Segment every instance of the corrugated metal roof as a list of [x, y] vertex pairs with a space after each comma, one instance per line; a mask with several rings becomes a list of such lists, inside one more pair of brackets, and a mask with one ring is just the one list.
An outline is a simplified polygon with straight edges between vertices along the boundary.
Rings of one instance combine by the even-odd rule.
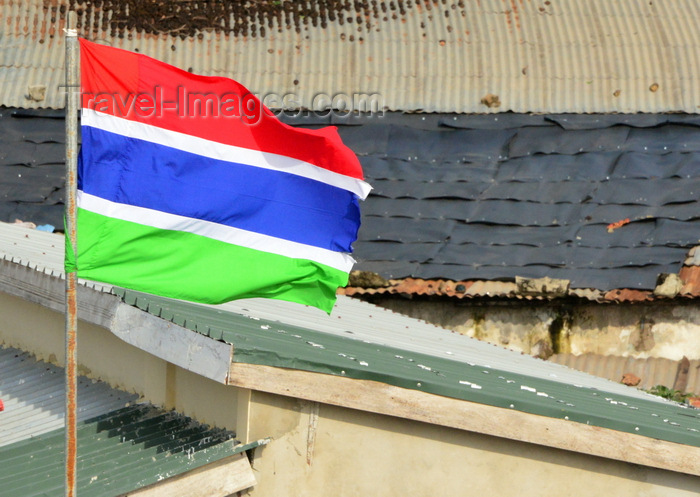
[[[246, 447], [232, 439], [233, 434], [201, 425], [186, 417], [147, 405], [140, 404], [114, 411], [80, 424], [77, 433], [78, 452], [77, 467], [77, 494], [98, 497], [112, 497], [130, 492], [236, 454]], [[63, 430], [56, 430], [30, 439], [0, 448], [0, 456], [3, 462], [0, 472], [0, 484], [5, 497], [36, 497], [61, 494], [65, 480], [64, 451], [65, 435]]]
[[[442, 279], [432, 280], [427, 280], [412, 278], [403, 278], [405, 279], [386, 280], [386, 286], [376, 287], [364, 287], [352, 279], [348, 286], [338, 290], [340, 294], [351, 296], [376, 295], [395, 295], [448, 297], [462, 299], [508, 299], [545, 301], [563, 297], [573, 297], [598, 302], [606, 302], [606, 294], [598, 290], [590, 289], [569, 289], [564, 295], [558, 294], [534, 294], [522, 293], [516, 282], [475, 280], [455, 281]], [[616, 299], [608, 299], [612, 301]]]
[[[445, 297], [464, 299], [510, 299], [532, 301], [548, 301], [564, 298], [575, 298], [602, 303], [645, 302], [668, 298], [655, 296], [653, 291], [626, 289], [616, 289], [605, 292], [593, 289], [570, 289], [564, 294], [523, 294], [516, 283], [508, 282], [477, 280], [467, 281], [435, 280], [426, 280], [411, 278], [388, 280], [387, 286], [378, 288], [357, 286], [349, 286], [338, 290], [339, 294], [356, 297], [380, 295], [424, 296]], [[679, 274], [683, 285], [678, 298], [697, 298], [700, 293], [700, 270], [683, 266]]]
[[[638, 392], [623, 385], [589, 375], [580, 375], [578, 371], [567, 368], [552, 368], [551, 364], [514, 351], [509, 350], [412, 318], [355, 299], [339, 296], [336, 306], [329, 317], [310, 308], [285, 302], [277, 302], [261, 299], [251, 299], [229, 302], [213, 309], [244, 315], [254, 320], [279, 321], [287, 325], [308, 329], [338, 337], [351, 338], [365, 343], [393, 347], [397, 349], [489, 367], [516, 374], [543, 379], [556, 378], [569, 384], [579, 384], [624, 395], [638, 395], [642, 398], [649, 398], [646, 394]], [[208, 313], [205, 318], [211, 319]]]
[[[65, 240], [62, 234], [56, 234], [29, 228], [21, 224], [0, 223], [0, 233], [3, 241], [0, 245], [0, 258], [9, 261], [19, 263], [50, 275], [64, 277], [63, 265], [64, 261]], [[92, 288], [108, 292], [111, 290], [111, 285], [107, 285], [97, 282], [82, 280], [80, 282]]]
[[[688, 445], [700, 446], [700, 411], [664, 401], [639, 391], [565, 368], [555, 370], [553, 363], [544, 362], [437, 328], [431, 333], [408, 318], [403, 318], [408, 325], [398, 332], [393, 322], [365, 318], [363, 326], [350, 326], [345, 321], [342, 333], [313, 331], [306, 323], [294, 326], [282, 308], [271, 314], [272, 319], [250, 318], [204, 306], [125, 291], [125, 301], [155, 315], [234, 345], [234, 362], [238, 362], [310, 371], [358, 379], [365, 379], [474, 402], [598, 426]], [[529, 366], [526, 373], [515, 373], [513, 363]]]
[[[80, 377], [78, 385], [77, 476], [77, 494], [104, 497], [121, 495], [233, 455], [259, 444], [241, 445], [232, 432], [208, 427], [175, 412], [157, 408], [149, 404], [135, 403], [139, 396], [110, 388], [104, 383]], [[30, 357], [27, 353], [11, 348], [0, 348], [0, 396], [6, 408], [0, 414], [0, 492], [5, 497], [36, 497], [61, 494], [65, 478], [64, 453], [65, 449], [64, 414], [65, 381], [62, 369]]]
[[[62, 369], [44, 362], [38, 362], [27, 353], [13, 348], [0, 348], [0, 397], [5, 405], [5, 411], [0, 414], [0, 447], [43, 434], [63, 427], [65, 406], [65, 378]], [[103, 382], [96, 382], [80, 375], [77, 388], [78, 402], [78, 420], [81, 421], [114, 411], [138, 400], [138, 395], [113, 389]]]
[[684, 296], [696, 296], [700, 294], [700, 266], [694, 265], [690, 266], [685, 266], [680, 270], [679, 276], [683, 284], [680, 294]]
[[[376, 94], [388, 110], [471, 113], [476, 112], [700, 112], [700, 35], [697, 29], [698, 0], [654, 2], [639, 0], [624, 2], [563, 0], [555, 2], [480, 0], [444, 2], [400, 0], [393, 2], [252, 2], [242, 3], [154, 2], [143, 5], [143, 18], [126, 9], [127, 2], [117, 1], [79, 4], [81, 34], [126, 49], [139, 51], [200, 74], [231, 76], [258, 94], [294, 95], [299, 104], [288, 103], [288, 107], [314, 108], [314, 96]], [[62, 30], [67, 1], [2, 2], [3, 37], [0, 41], [0, 105], [23, 107], [62, 107], [63, 98], [57, 90], [63, 78]], [[44, 85], [48, 89], [45, 100], [28, 99], [32, 85]]]
[[[662, 385], [672, 389], [675, 382], [679, 367], [679, 361], [662, 358], [641, 358], [588, 354], [575, 355], [571, 354], [556, 354], [547, 360], [614, 381], [621, 381], [623, 375], [629, 373], [636, 375], [641, 381], [638, 387], [648, 390], [657, 385]], [[690, 360], [685, 392], [700, 393], [700, 360]]]

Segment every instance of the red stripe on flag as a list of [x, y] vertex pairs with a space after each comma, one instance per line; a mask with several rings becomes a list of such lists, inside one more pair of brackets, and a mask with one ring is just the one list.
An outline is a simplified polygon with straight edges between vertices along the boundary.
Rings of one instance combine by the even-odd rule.
[[281, 122], [252, 94], [242, 85], [229, 78], [198, 76], [146, 56], [81, 40], [81, 56], [83, 99], [83, 107], [135, 121], [229, 145], [290, 157], [354, 178], [363, 179], [362, 169], [356, 155], [343, 144], [334, 126], [315, 130], [295, 128]]
[[89, 42], [79, 38], [81, 54], [81, 89], [83, 97], [81, 101], [82, 107], [86, 107], [88, 98], [106, 92], [107, 96], [118, 95], [124, 98], [128, 95], [137, 93], [139, 86], [138, 59], [139, 55], [131, 52]]

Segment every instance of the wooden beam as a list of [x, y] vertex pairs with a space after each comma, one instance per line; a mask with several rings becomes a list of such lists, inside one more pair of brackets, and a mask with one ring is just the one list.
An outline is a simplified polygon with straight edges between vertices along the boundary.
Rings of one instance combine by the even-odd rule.
[[177, 497], [227, 497], [237, 492], [250, 488], [257, 483], [248, 459], [245, 453], [240, 453], [233, 456], [197, 469], [126, 494], [120, 497]]
[[354, 379], [311, 372], [232, 362], [228, 380], [229, 384], [240, 387], [418, 421], [606, 458], [700, 476], [700, 448], [675, 443], [590, 425], [481, 404], [398, 387], [374, 381]]

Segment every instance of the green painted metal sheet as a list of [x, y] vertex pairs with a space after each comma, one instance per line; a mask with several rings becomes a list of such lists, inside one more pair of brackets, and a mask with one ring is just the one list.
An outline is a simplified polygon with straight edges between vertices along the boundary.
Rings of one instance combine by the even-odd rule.
[[[230, 431], [214, 429], [172, 411], [165, 411], [148, 404], [136, 404], [80, 423], [78, 429], [77, 493], [82, 496], [99, 497], [113, 497], [208, 464], [251, 448], [255, 444], [241, 445]], [[0, 495], [8, 497], [33, 497], [62, 495], [65, 475], [64, 461], [65, 437], [63, 428], [0, 448]]]
[[[377, 381], [401, 387], [469, 401], [597, 426], [693, 446], [700, 446], [700, 410], [674, 403], [628, 396], [564, 382], [551, 375], [549, 380], [489, 368], [478, 364], [478, 357], [471, 363], [379, 345], [352, 338], [353, 330], [347, 330], [347, 338], [277, 322], [251, 318], [205, 306], [167, 299], [125, 290], [116, 290], [125, 302], [197, 332], [234, 345], [234, 362], [265, 365]], [[537, 367], [537, 360], [533, 359], [533, 367]]]

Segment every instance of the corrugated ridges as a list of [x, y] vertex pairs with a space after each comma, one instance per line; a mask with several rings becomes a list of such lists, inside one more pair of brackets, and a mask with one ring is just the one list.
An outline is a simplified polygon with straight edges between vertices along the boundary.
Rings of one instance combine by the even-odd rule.
[[[0, 246], [0, 260], [8, 261], [23, 265], [52, 276], [64, 278], [64, 262], [65, 240], [62, 234], [50, 233], [28, 227], [23, 224], [16, 224], [0, 223], [0, 231], [4, 245]], [[111, 292], [111, 285], [79, 279], [80, 283], [100, 291]]]
[[[700, 41], [693, 13], [700, 10], [699, 0], [615, 2], [566, 0], [548, 3], [532, 1], [464, 0], [448, 3], [397, 0], [374, 7], [360, 3], [310, 2], [287, 8], [293, 2], [251, 3], [210, 19], [193, 19], [180, 25], [160, 15], [149, 23], [130, 17], [120, 17], [108, 8], [121, 6], [120, 2], [75, 5], [81, 11], [80, 31], [86, 37], [147, 54], [196, 73], [231, 76], [258, 93], [296, 94], [299, 102], [287, 106], [311, 108], [317, 94], [380, 94], [388, 110], [467, 113], [478, 112], [699, 112]], [[0, 17], [6, 20], [6, 35], [0, 43], [0, 62], [4, 76], [0, 89], [0, 105], [60, 108], [63, 100], [57, 88], [63, 77], [62, 15], [67, 1], [45, 6], [43, 1], [3, 3]], [[47, 85], [47, 97], [41, 102], [26, 98], [29, 85]], [[481, 100], [488, 95], [498, 96], [499, 106], [486, 106]]]
[[[16, 225], [16, 230], [12, 232], [17, 237], [11, 241], [8, 237], [6, 241], [13, 245], [0, 248], [0, 258], [32, 267], [48, 274], [57, 274], [62, 273], [64, 245], [65, 241], [63, 236], [45, 232], [20, 225]], [[8, 233], [9, 237], [13, 236]]]
[[[97, 497], [120, 495], [232, 455], [251, 447], [241, 445], [230, 431], [212, 428], [183, 415], [137, 402], [139, 396], [110, 388], [107, 384], [80, 377], [78, 385], [78, 482], [78, 494]], [[65, 475], [64, 456], [65, 444], [64, 421], [65, 400], [64, 375], [62, 369], [34, 359], [26, 353], [12, 348], [0, 348], [0, 392], [5, 408], [0, 414], [0, 494], [10, 497], [29, 497], [59, 494], [63, 490]]]
[[387, 286], [375, 288], [367, 288], [357, 285], [351, 281], [348, 287], [339, 289], [339, 293], [348, 296], [375, 295], [405, 295], [447, 297], [466, 299], [474, 298], [491, 299], [546, 300], [566, 296], [600, 302], [605, 301], [605, 293], [600, 291], [584, 289], [569, 289], [565, 295], [537, 295], [522, 293], [515, 282], [501, 281], [484, 281], [480, 280], [456, 281], [443, 279], [427, 280], [412, 278], [387, 280]]
[[[261, 360], [272, 360], [281, 353], [284, 361], [294, 356], [297, 365], [314, 363], [321, 368], [318, 357], [324, 358], [330, 368], [338, 359], [315, 345], [327, 340], [334, 342], [358, 341], [368, 346], [367, 353], [371, 354], [371, 344], [400, 350], [399, 355], [413, 354], [497, 369], [512, 374], [541, 379], [558, 378], [559, 381], [627, 396], [636, 396], [647, 400], [650, 396], [620, 384], [585, 374], [487, 343], [347, 297], [340, 296], [331, 317], [304, 306], [261, 299], [234, 301], [218, 306], [205, 306], [161, 298], [121, 289], [115, 289], [125, 302], [164, 319], [197, 332], [236, 345], [241, 362], [249, 362], [245, 357]], [[291, 346], [295, 348], [294, 353], [286, 349]]]
[[[241, 445], [233, 439], [232, 433], [210, 428], [179, 414], [164, 411], [149, 405], [139, 404], [108, 413], [79, 424], [78, 429], [77, 491], [94, 497], [121, 495], [234, 454]], [[30, 439], [0, 448], [3, 464], [0, 474], [3, 495], [27, 497], [58, 494], [63, 489], [65, 474], [63, 451], [65, 442], [64, 430], [60, 429]]]
[[[62, 369], [42, 361], [38, 362], [28, 353], [12, 348], [0, 348], [0, 397], [5, 405], [5, 410], [0, 415], [0, 447], [10, 444], [61, 428], [64, 424], [65, 400], [65, 380]], [[137, 395], [113, 389], [101, 382], [96, 382], [81, 376], [78, 382], [78, 420], [83, 421], [123, 407], [138, 399]]]
[[[663, 385], [670, 388], [674, 385], [679, 367], [679, 361], [663, 358], [644, 358], [626, 357], [592, 354], [557, 354], [549, 358], [550, 361], [570, 367], [603, 378], [607, 378], [613, 381], [621, 381], [624, 374], [630, 373], [639, 377], [641, 381], [638, 387], [648, 390], [657, 385]], [[690, 360], [686, 386], [684, 392], [700, 392], [700, 360]]]
[[[386, 286], [374, 287], [365, 287], [358, 283], [353, 283], [353, 274], [351, 274], [351, 281], [347, 287], [338, 289], [338, 294], [357, 297], [365, 295], [394, 295], [436, 297], [445, 297], [463, 299], [511, 299], [533, 301], [546, 301], [564, 298], [581, 299], [601, 303], [644, 302], [667, 300], [668, 296], [655, 295], [652, 290], [617, 289], [608, 291], [580, 288], [570, 288], [564, 293], [535, 294], [522, 291], [516, 283], [504, 281], [467, 280], [457, 281], [442, 279], [428, 280], [409, 278], [386, 280]], [[694, 299], [700, 297], [700, 270], [698, 266], [684, 266], [678, 274], [682, 286], [676, 298], [683, 299]]]

